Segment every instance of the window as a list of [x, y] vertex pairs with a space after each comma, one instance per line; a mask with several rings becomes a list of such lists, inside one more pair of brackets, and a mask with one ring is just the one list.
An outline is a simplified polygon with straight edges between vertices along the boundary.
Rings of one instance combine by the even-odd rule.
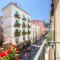
[[25, 28], [26, 26], [24, 21], [22, 27]]
[[26, 20], [26, 16], [25, 18], [24, 14], [22, 20]]
[[28, 22], [30, 22], [30, 19], [28, 17]]

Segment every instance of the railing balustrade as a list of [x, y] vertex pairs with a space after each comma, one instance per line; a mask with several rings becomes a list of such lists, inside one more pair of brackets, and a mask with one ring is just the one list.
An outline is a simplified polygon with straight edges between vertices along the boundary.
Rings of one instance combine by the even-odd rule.
[[45, 47], [46, 39], [45, 39], [42, 44], [35, 57], [34, 60], [45, 60]]

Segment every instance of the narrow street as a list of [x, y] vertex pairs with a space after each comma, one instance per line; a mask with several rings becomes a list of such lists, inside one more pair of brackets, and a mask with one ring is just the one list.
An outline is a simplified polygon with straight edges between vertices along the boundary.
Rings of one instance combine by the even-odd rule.
[[[31, 45], [31, 50], [32, 48], [31, 52], [27, 52], [22, 55], [23, 59], [24, 60], [33, 60], [38, 51], [41, 46], [43, 40], [37, 40], [37, 44], [35, 43]], [[29, 57], [29, 55], [30, 55], [30, 56]]]

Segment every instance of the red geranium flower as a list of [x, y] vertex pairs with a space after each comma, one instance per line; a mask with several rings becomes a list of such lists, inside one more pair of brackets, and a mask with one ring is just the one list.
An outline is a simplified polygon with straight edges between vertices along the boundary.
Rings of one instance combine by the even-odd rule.
[[17, 54], [21, 53], [19, 52], [21, 51], [16, 51]]
[[12, 53], [12, 50], [10, 48], [7, 53], [10, 54]]
[[2, 51], [0, 55], [2, 56], [0, 57], [6, 57], [7, 55], [5, 51]]
[[20, 53], [19, 49], [17, 47], [16, 49], [16, 53]]
[[18, 58], [14, 59], [17, 60], [21, 60]]

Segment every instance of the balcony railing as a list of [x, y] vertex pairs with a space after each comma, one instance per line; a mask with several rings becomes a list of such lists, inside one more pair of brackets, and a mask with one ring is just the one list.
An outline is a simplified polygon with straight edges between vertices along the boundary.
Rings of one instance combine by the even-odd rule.
[[28, 30], [27, 34], [30, 34], [32, 32]]
[[27, 27], [30, 28], [30, 27], [29, 23]]
[[22, 33], [23, 36], [27, 34], [26, 33], [24, 29]]
[[14, 35], [16, 36], [14, 37], [19, 37], [21, 32], [22, 31], [20, 31], [17, 29], [16, 28]]
[[42, 44], [35, 57], [34, 60], [45, 60], [45, 46], [46, 40], [44, 40]]
[[14, 25], [16, 27], [20, 27], [20, 24], [18, 20], [17, 19]]
[[24, 24], [23, 22], [22, 28], [26, 28], [25, 22]]
[[16, 10], [15, 17], [19, 19], [20, 17], [18, 10], [17, 12]]
[[13, 26], [17, 27], [20, 27], [20, 24], [16, 24]]

